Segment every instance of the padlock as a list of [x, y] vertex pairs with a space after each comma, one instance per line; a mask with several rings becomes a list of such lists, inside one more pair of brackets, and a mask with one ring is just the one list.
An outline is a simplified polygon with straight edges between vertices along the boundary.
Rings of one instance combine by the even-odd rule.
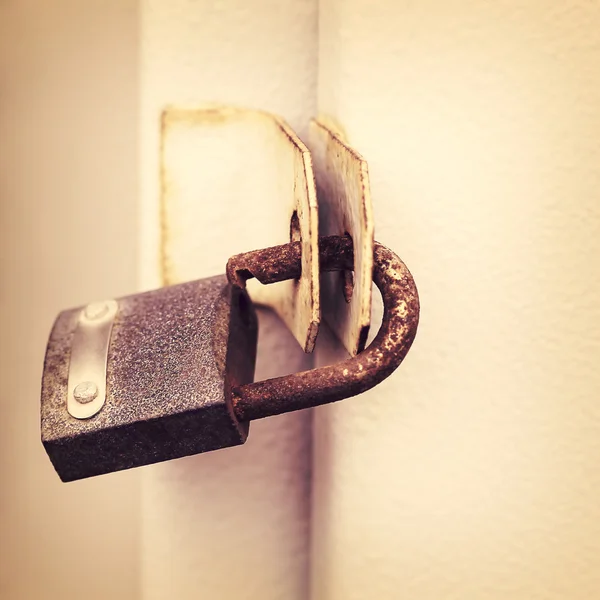
[[[245, 281], [252, 276], [266, 284], [299, 277], [301, 270], [301, 242], [241, 254], [229, 260], [226, 275], [177, 285], [62, 312], [55, 321], [46, 350], [41, 399], [41, 440], [61, 480], [69, 481], [245, 443], [251, 420], [335, 401], [364, 392], [392, 373], [399, 366], [415, 338], [419, 315], [419, 298], [410, 272], [393, 252], [375, 243], [373, 279], [383, 295], [384, 313], [381, 327], [373, 343], [357, 356], [332, 366], [253, 383], [258, 328], [255, 310], [245, 290]], [[347, 237], [330, 236], [319, 241], [321, 271], [353, 269], [352, 241]]]
[[61, 312], [54, 325], [47, 348], [42, 386], [41, 418], [43, 445], [63, 482], [244, 443], [249, 425], [239, 421], [232, 412], [231, 387], [253, 380], [257, 337], [257, 323], [255, 311], [245, 291], [229, 284], [225, 275], [164, 288], [107, 302], [97, 302], [82, 308]]

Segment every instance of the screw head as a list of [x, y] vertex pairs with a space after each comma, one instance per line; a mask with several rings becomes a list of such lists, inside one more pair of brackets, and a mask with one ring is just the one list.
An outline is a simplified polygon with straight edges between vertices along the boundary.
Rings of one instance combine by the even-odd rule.
[[96, 320], [101, 318], [106, 315], [109, 311], [109, 305], [105, 302], [95, 302], [86, 306], [84, 313], [85, 317], [90, 320]]
[[97, 397], [98, 393], [98, 389], [97, 385], [93, 382], [89, 381], [84, 381], [86, 382], [79, 383], [74, 389], [73, 393], [74, 397], [79, 403], [84, 404], [88, 403], [92, 401]]

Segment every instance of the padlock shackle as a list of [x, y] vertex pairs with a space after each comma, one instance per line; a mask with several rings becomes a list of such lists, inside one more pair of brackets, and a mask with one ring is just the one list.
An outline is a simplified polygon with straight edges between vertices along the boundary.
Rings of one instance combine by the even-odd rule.
[[[240, 421], [247, 421], [316, 406], [336, 401], [359, 394], [373, 387], [387, 377], [400, 365], [411, 346], [416, 335], [420, 309], [417, 289], [411, 274], [399, 257], [384, 246], [375, 241], [374, 254], [373, 280], [381, 292], [384, 309], [382, 324], [376, 337], [366, 349], [354, 357], [333, 365], [235, 387], [232, 391], [233, 410]], [[233, 285], [244, 287], [247, 279], [254, 277], [265, 284], [299, 277], [301, 272], [301, 241], [233, 256], [227, 264], [227, 277]], [[321, 271], [353, 270], [354, 261], [352, 239], [341, 236], [321, 237], [318, 245]]]

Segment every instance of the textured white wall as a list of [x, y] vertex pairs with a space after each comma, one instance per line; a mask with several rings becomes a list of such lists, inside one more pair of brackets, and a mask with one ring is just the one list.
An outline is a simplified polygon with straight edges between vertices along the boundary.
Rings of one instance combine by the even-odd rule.
[[[142, 543], [143, 598], [149, 599], [178, 598], [280, 598], [304, 600], [308, 597], [310, 426], [308, 414], [284, 416], [252, 424], [248, 442], [244, 446], [149, 467], [143, 472]], [[193, 105], [217, 102], [270, 110], [283, 116], [298, 131], [303, 132], [316, 108], [317, 1], [235, 0], [212, 2], [145, 0], [141, 4], [141, 224], [140, 285], [146, 288], [160, 284], [159, 253], [159, 135], [161, 110], [168, 105]], [[215, 177], [224, 170], [220, 155], [200, 150], [188, 160], [197, 162], [198, 207], [180, 216], [197, 227], [171, 232], [171, 248], [182, 259], [172, 271], [200, 277], [215, 274], [215, 258], [220, 256], [221, 273], [230, 254], [265, 245], [257, 219], [287, 234], [290, 225], [264, 213], [260, 186], [252, 185], [236, 194], [230, 177], [256, 181], [249, 171], [257, 164], [255, 155], [246, 167], [237, 160], [239, 149], [232, 150], [233, 173]], [[257, 379], [301, 369], [308, 361], [290, 335], [273, 315], [262, 315]]]
[[600, 371], [600, 233], [600, 4], [580, 1], [430, 0], [417, 3], [361, 0], [321, 0], [320, 7], [319, 110], [336, 118], [370, 166], [377, 239], [395, 249], [412, 269], [421, 294], [422, 321], [415, 345], [397, 375], [363, 397], [318, 410], [315, 446], [313, 598], [317, 600], [392, 599], [586, 599], [600, 597]]
[[136, 286], [137, 106], [137, 15], [135, 2], [118, 0], [77, 2], [32, 0], [0, 3], [0, 502], [0, 597], [6, 600], [136, 599], [139, 595], [139, 472], [127, 472], [66, 485], [60, 482], [40, 442], [39, 397], [45, 346], [53, 321], [59, 310], [97, 299], [131, 293]]
[[[595, 2], [427, 1], [417, 3], [320, 0], [319, 110], [336, 118], [369, 162], [378, 239], [394, 248], [411, 267], [420, 289], [423, 311], [419, 338], [400, 371], [371, 394], [318, 411], [314, 467], [312, 583], [314, 600], [367, 598], [586, 599], [600, 596], [600, 516], [598, 376], [599, 341], [600, 179], [600, 8]], [[145, 1], [137, 10], [130, 2], [35, 2], [0, 4], [0, 226], [1, 305], [0, 418], [0, 595], [4, 598], [180, 598], [193, 597], [306, 598], [309, 458], [307, 417], [276, 418], [254, 427], [247, 447], [68, 485], [59, 484], [38, 442], [38, 385], [45, 341], [55, 312], [67, 305], [129, 292], [134, 286], [136, 236], [140, 230], [140, 282], [145, 288], [158, 284], [157, 156], [158, 114], [162, 103], [215, 100], [266, 108], [283, 114], [301, 134], [315, 109], [317, 5], [313, 2], [202, 3]], [[275, 319], [267, 315], [261, 324], [272, 345], [261, 349], [260, 375], [299, 367], [302, 357]], [[136, 138], [141, 145], [142, 203], [136, 218]], [[138, 73], [142, 76], [140, 137], [135, 120]], [[220, 252], [228, 247], [221, 231], [209, 231]], [[96, 245], [83, 223], [107, 233]], [[138, 488], [140, 473], [144, 491], [140, 514]], [[138, 24], [143, 38], [136, 66]]]

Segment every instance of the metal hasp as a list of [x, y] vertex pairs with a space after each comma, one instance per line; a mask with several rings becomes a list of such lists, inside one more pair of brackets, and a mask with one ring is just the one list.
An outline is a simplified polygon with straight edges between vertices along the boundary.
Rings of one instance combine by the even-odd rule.
[[[354, 357], [337, 364], [273, 379], [234, 387], [232, 402], [234, 411], [239, 421], [246, 421], [329, 403], [359, 394], [373, 387], [387, 377], [399, 366], [413, 343], [418, 325], [420, 305], [416, 286], [409, 270], [395, 253], [375, 241], [374, 253], [373, 280], [382, 294], [384, 309], [382, 324], [377, 335], [368, 348]], [[239, 287], [244, 287], [247, 279], [254, 277], [265, 284], [299, 277], [301, 270], [301, 246], [297, 241], [289, 244], [237, 255], [231, 258], [227, 266], [227, 275], [230, 282]], [[352, 270], [354, 261], [352, 241], [349, 237], [329, 236], [318, 240], [321, 271]]]

